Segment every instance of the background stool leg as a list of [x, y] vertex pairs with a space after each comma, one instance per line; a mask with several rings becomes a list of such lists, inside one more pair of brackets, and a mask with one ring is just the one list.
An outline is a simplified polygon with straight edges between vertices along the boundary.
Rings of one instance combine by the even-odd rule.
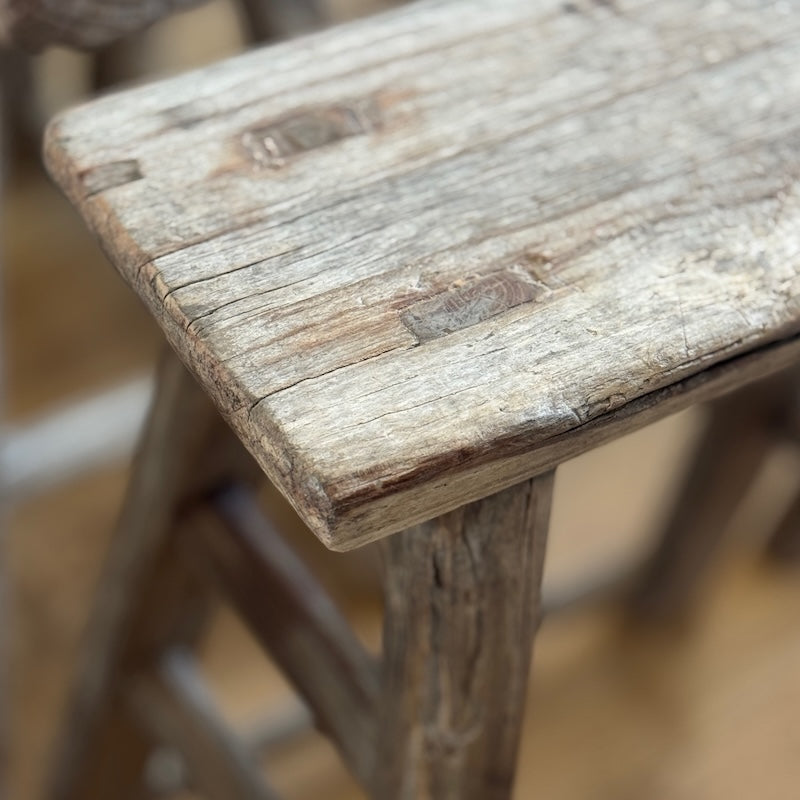
[[787, 510], [779, 525], [770, 539], [767, 546], [768, 555], [778, 561], [793, 562], [800, 563], [800, 493], [798, 493]]
[[389, 538], [383, 542], [386, 572], [386, 617], [384, 631], [384, 676], [377, 759], [372, 797], [382, 800], [505, 800], [511, 797], [533, 638], [539, 615], [539, 596], [553, 482], [552, 472]]
[[[800, 564], [800, 489], [798, 489], [777, 527], [767, 541], [767, 555], [774, 560]], [[786, 376], [789, 389], [786, 413], [783, 420], [785, 424], [784, 437], [787, 442], [794, 444], [795, 448], [800, 447], [800, 369], [795, 368]]]
[[128, 700], [133, 714], [142, 718], [147, 727], [157, 732], [160, 739], [180, 753], [189, 771], [193, 787], [198, 789], [204, 798], [232, 800], [278, 800], [278, 795], [265, 784], [260, 775], [257, 763], [249, 759], [247, 753], [227, 728], [205, 683], [198, 673], [192, 656], [180, 648], [175, 648], [160, 658], [152, 671], [135, 677], [128, 693]]
[[31, 57], [23, 53], [0, 45], [0, 120], [3, 157], [13, 164], [19, 159], [24, 158], [32, 162], [37, 161], [39, 156], [40, 134], [40, 123], [35, 105], [35, 101]]
[[723, 398], [713, 405], [707, 427], [698, 444], [695, 458], [688, 472], [671, 516], [668, 520], [652, 557], [645, 569], [631, 599], [631, 610], [635, 616], [657, 619], [680, 619], [685, 617], [721, 545], [724, 535], [740, 501], [755, 479], [784, 422], [794, 397], [795, 376], [790, 373], [776, 376]]
[[[9, 726], [10, 694], [9, 667], [11, 656], [9, 627], [8, 622], [12, 618], [9, 603], [11, 592], [8, 583], [7, 564], [8, 496], [0, 491], [0, 798], [6, 797], [10, 747]], [[8, 163], [8, 115], [11, 110], [11, 102], [5, 80], [0, 76], [0, 210], [4, 201]], [[0, 292], [0, 445], [4, 445], [6, 412], [5, 399], [5, 340], [4, 299]], [[4, 66], [4, 54], [0, 49], [0, 71]], [[0, 251], [0, 270], [4, 269], [3, 255]]]
[[[68, 700], [63, 730], [58, 741], [48, 797], [58, 800], [101, 800], [133, 796], [149, 743], [126, 717], [114, 689], [124, 667], [137, 659], [143, 659], [177, 635], [182, 625], [186, 636], [197, 621], [186, 617], [186, 608], [198, 609], [198, 603], [185, 603], [195, 586], [190, 577], [181, 572], [179, 559], [169, 557], [169, 535], [180, 504], [215, 477], [200, 471], [200, 465], [211, 463], [216, 471], [231, 467], [229, 457], [214, 457], [214, 444], [234, 439], [208, 399], [172, 353], [163, 360], [156, 396], [136, 461], [117, 529], [100, 582], [78, 666], [77, 681]], [[169, 616], [171, 608], [181, 608], [181, 619]]]
[[325, 26], [326, 18], [323, 8], [324, 4], [321, 0], [238, 0], [238, 4], [246, 40], [255, 43], [285, 38], [312, 29]]
[[91, 66], [91, 81], [93, 93], [98, 93], [120, 85], [132, 82], [147, 71], [147, 52], [146, 45], [147, 31], [132, 34], [92, 53]]

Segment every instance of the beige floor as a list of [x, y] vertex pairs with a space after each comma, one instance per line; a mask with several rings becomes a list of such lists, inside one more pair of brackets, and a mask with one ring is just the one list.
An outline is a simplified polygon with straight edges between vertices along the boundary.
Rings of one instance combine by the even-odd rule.
[[[652, 800], [779, 799], [796, 797], [800, 750], [800, 581], [796, 572], [766, 566], [747, 547], [732, 547], [709, 586], [695, 626], [683, 633], [626, 631], [616, 607], [599, 605], [547, 620], [538, 639], [532, 695], [528, 701], [517, 798], [540, 797], [552, 800]], [[14, 521], [9, 555], [15, 583], [13, 699], [14, 703], [13, 772], [16, 799], [34, 798], [90, 593], [125, 476], [122, 470], [81, 480], [20, 509]], [[285, 687], [232, 615], [222, 614], [206, 648], [206, 668], [231, 718], [246, 726], [271, 707], [284, 708]], [[329, 748], [313, 736], [273, 758], [269, 772], [290, 800], [359, 797], [338, 767]], [[375, 640], [378, 624], [377, 608], [362, 598], [347, 604], [360, 629]], [[575, 545], [561, 555], [563, 571], [585, 569], [585, 549]], [[585, 507], [580, 533], [596, 544], [593, 528], [610, 523]], [[582, 481], [570, 481], [569, 467], [559, 495], [560, 508], [569, 502], [565, 489], [581, 490]], [[576, 531], [559, 527], [557, 518], [553, 538], [555, 548]], [[636, 455], [636, 441], [619, 448], [615, 456]], [[621, 503], [627, 498], [625, 485], [615, 493]], [[605, 463], [605, 470], [614, 471], [613, 452]]]
[[[800, 793], [800, 572], [767, 564], [759, 555], [759, 538], [779, 513], [800, 472], [797, 453], [778, 452], [737, 516], [725, 553], [707, 582], [692, 626], [681, 631], [633, 631], [623, 625], [619, 607], [598, 603], [546, 620], [538, 640], [516, 797], [565, 800], [794, 800]], [[8, 411], [16, 421], [62, 400], [110, 385], [150, 363], [159, 340], [149, 321], [86, 236], [64, 202], [36, 176], [27, 174], [16, 179], [3, 210], [5, 333], [8, 342]], [[12, 518], [6, 552], [14, 587], [11, 611], [13, 731], [12, 760], [13, 800], [33, 800], [45, 766], [46, 756], [96, 576], [125, 479], [125, 466], [85, 477], [20, 505]], [[667, 421], [565, 466], [559, 475], [546, 583], [552, 591], [608, 567], [640, 558], [668, 504], [702, 415], [692, 413]], [[235, 619], [222, 612], [203, 653], [206, 669], [231, 719], [247, 726], [265, 709], [285, 703], [286, 688]], [[360, 796], [337, 764], [329, 746], [313, 735], [273, 755], [266, 767], [288, 800], [341, 800]], [[378, 639], [379, 613], [368, 562], [324, 553], [284, 508], [285, 519], [314, 561], [322, 565], [359, 629], [374, 645]]]

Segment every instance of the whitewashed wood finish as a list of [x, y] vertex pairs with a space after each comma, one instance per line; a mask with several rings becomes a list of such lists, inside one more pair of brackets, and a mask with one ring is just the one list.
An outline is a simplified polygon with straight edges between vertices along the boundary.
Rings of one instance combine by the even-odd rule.
[[[214, 67], [107, 98], [70, 112], [51, 125], [46, 146], [49, 168], [84, 215], [127, 280], [135, 287], [267, 472], [327, 545], [344, 550], [492, 493], [610, 437], [796, 359], [800, 305], [800, 0], [558, 2], [444, 0], [429, 2], [229, 60]], [[767, 352], [714, 374], [709, 368], [771, 344]]]

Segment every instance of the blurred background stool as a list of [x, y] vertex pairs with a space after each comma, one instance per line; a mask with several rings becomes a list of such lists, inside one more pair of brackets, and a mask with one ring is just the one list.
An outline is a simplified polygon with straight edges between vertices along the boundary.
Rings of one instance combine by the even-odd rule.
[[[688, 617], [703, 578], [707, 575], [742, 499], [755, 482], [772, 450], [782, 442], [797, 442], [797, 415], [800, 408], [800, 373], [794, 368], [723, 397], [711, 404], [707, 423], [696, 445], [696, 454], [649, 564], [643, 571], [632, 600], [632, 611], [642, 618], [678, 621]], [[767, 542], [767, 554], [779, 560], [796, 559], [800, 540], [800, 501], [795, 498]]]
[[[315, 38], [314, 47], [263, 51], [194, 76], [100, 101], [59, 119], [48, 137], [49, 167], [252, 454], [326, 545], [344, 550], [384, 537], [387, 602], [382, 679], [325, 599], [308, 600], [305, 572], [256, 519], [240, 490], [194, 484], [198, 465], [215, 467], [214, 483], [237, 478], [226, 457], [208, 458], [207, 428], [187, 407], [201, 403], [177, 367], [165, 368], [166, 406], [157, 405], [130, 495], [65, 733], [54, 797], [79, 797], [108, 785], [110, 764], [126, 786], [140, 773], [148, 735], [170, 742], [185, 756], [192, 782], [212, 796], [271, 797], [214, 714], [186, 659], [203, 616], [192, 600], [205, 592], [193, 576], [177, 577], [196, 554], [289, 674], [357, 777], [374, 797], [509, 797], [538, 599], [554, 467], [576, 454], [700, 400], [717, 398], [790, 366], [798, 359], [795, 263], [787, 252], [784, 226], [798, 199], [781, 177], [795, 166], [780, 119], [792, 97], [786, 86], [767, 103], [728, 103], [724, 92], [697, 94], [708, 61], [680, 36], [658, 39], [666, 65], [680, 52], [690, 66], [662, 93], [647, 85], [611, 96], [615, 137], [598, 125], [593, 105], [575, 114], [583, 145], [606, 156], [593, 166], [592, 201], [539, 220], [515, 194], [562, 197], [582, 152], [562, 143], [558, 119], [533, 130], [513, 127], [556, 105], [525, 91], [526, 80], [542, 89], [542, 70], [515, 58], [535, 40], [554, 76], [579, 51], [588, 75], [618, 79], [615, 54], [632, 33], [659, 27], [645, 4], [629, 19], [593, 9], [591, 46], [577, 51], [571, 43], [586, 23], [567, 7], [546, 21], [520, 2], [491, 9], [459, 4], [457, 13], [475, 38], [450, 42], [437, 22], [457, 5], [433, 4]], [[784, 19], [743, 9], [734, 29], [720, 17], [677, 13], [673, 21], [686, 38], [700, 31], [724, 50], [746, 28], [752, 69], [742, 78], [735, 59], [721, 63], [716, 86], [762, 98], [792, 52]], [[716, 425], [734, 420], [742, 395], [720, 404], [693, 481], [728, 467], [737, 489], [747, 483], [760, 456], [760, 431], [749, 448], [726, 455]], [[655, 560], [662, 597], [681, 595], [706, 563], [713, 539], [687, 557], [682, 524]], [[224, 533], [167, 536], [169, 524], [199, 491], [228, 523]], [[727, 205], [686, 196], [685, 181], [716, 192], [766, 181], [757, 197], [746, 192]], [[648, 198], [655, 209], [683, 207], [677, 230], [646, 212]], [[561, 238], [565, 217], [590, 236], [582, 249]], [[728, 135], [721, 159], [697, 119]], [[370, 44], [381, 37], [394, 59], [369, 63]], [[401, 170], [410, 156], [431, 161], [422, 173]], [[462, 151], [447, 148], [464, 133], [489, 137], [477, 146], [465, 135]], [[678, 148], [672, 138], [676, 114], [688, 127]], [[429, 81], [417, 92], [396, 90], [421, 74]], [[268, 585], [278, 590], [277, 608], [262, 611]], [[787, 38], [770, 50], [757, 46], [779, 30]], [[536, 166], [542, 153], [564, 167], [550, 172]], [[192, 163], [174, 164], [175, 148], [192, 154]], [[397, 204], [412, 224], [384, 215]], [[638, 101], [651, 113], [642, 137]], [[420, 71], [432, 51], [441, 61]]]
[[[41, 66], [30, 53], [56, 45], [93, 50], [89, 83], [97, 90], [136, 79], [148, 69], [141, 30], [172, 13], [200, 3], [185, 2], [136, 4], [126, 3], [43, 3], [32, 0], [0, 3], [0, 200], [8, 202], [4, 188], [10, 172], [18, 178], [38, 162], [41, 138], [42, 108], [37, 90], [42, 90]], [[52, 415], [43, 415], [26, 427], [4, 425], [0, 437], [0, 507], [3, 531], [7, 529], [12, 506], [27, 497], [123, 453], [128, 445], [125, 427], [136, 430], [139, 405], [144, 412], [148, 387], [140, 380]], [[236, 5], [246, 41], [284, 37], [324, 22], [324, 13], [312, 2], [248, 1]], [[2, 607], [7, 616], [3, 634], [16, 630], [12, 590], [2, 581]], [[126, 415], [119, 433], [104, 435], [102, 423], [115, 413]], [[7, 776], [5, 703], [2, 714], [0, 780]], [[3, 688], [9, 686], [5, 669], [11, 659], [11, 644], [4, 641], [0, 647], [3, 654]], [[84, 436], [86, 418], [91, 417], [94, 436]], [[0, 263], [7, 261], [7, 236], [3, 235], [3, 251]], [[49, 220], [43, 217], [38, 222], [45, 237]], [[0, 562], [5, 566], [7, 552], [4, 540]], [[7, 350], [2, 340], [0, 367]], [[5, 391], [5, 373], [0, 382]], [[3, 334], [9, 328], [4, 319]]]

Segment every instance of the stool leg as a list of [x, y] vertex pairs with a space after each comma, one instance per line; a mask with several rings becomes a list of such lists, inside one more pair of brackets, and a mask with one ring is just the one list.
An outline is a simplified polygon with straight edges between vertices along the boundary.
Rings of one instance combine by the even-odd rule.
[[[199, 471], [199, 464], [211, 463], [214, 471], [225, 470], [232, 460], [221, 449], [233, 438], [207, 398], [174, 356], [170, 355], [162, 363], [157, 394], [135, 464], [124, 505], [97, 593], [78, 667], [77, 681], [68, 700], [63, 729], [56, 750], [48, 797], [54, 800], [87, 800], [141, 796], [138, 786], [140, 771], [150, 743], [124, 712], [125, 703], [115, 694], [123, 672], [135, 662], [146, 659], [172, 640], [196, 636], [197, 618], [203, 614], [193, 579], [181, 571], [180, 562], [169, 553], [170, 533], [180, 505], [216, 476]], [[180, 618], [171, 614], [171, 609], [180, 609]]]
[[726, 529], [741, 499], [757, 476], [786, 416], [793, 397], [796, 378], [792, 373], [776, 376], [723, 398], [713, 405], [707, 427], [698, 444], [695, 458], [687, 474], [673, 511], [662, 533], [655, 551], [644, 571], [631, 600], [633, 616], [654, 619], [680, 619], [686, 616], [702, 581], [720, 548]]
[[180, 754], [188, 770], [192, 787], [208, 800], [278, 800], [278, 795], [263, 782], [257, 765], [229, 730], [219, 712], [212, 694], [198, 672], [191, 654], [174, 647], [160, 659], [151, 673], [135, 677], [127, 695], [133, 715], [141, 718], [147, 727], [155, 732], [160, 740]]
[[147, 31], [132, 34], [92, 53], [91, 58], [91, 79], [93, 94], [105, 91], [112, 87], [128, 83], [147, 72], [147, 52], [146, 43]]
[[769, 556], [777, 561], [800, 563], [800, 492], [798, 492], [768, 543], [767, 549]]
[[373, 797], [388, 800], [507, 800], [511, 797], [533, 638], [539, 615], [539, 598], [553, 480], [552, 472], [389, 538], [383, 543], [386, 574], [386, 617], [384, 631], [384, 674]]
[[281, 39], [323, 26], [325, 22], [324, 4], [318, 0], [239, 0], [238, 4], [242, 20], [245, 37], [249, 42], [255, 43]]
[[0, 45], [0, 129], [0, 137], [3, 155], [10, 165], [23, 158], [33, 161], [38, 160], [39, 134], [39, 125], [33, 100], [34, 88], [31, 57], [25, 54]]

